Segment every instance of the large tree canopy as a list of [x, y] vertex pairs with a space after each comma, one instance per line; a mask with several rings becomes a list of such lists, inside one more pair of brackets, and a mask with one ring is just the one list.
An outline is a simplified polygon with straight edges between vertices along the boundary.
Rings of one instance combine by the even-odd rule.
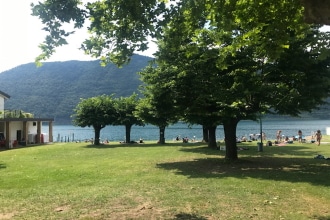
[[[190, 115], [197, 115], [200, 111], [196, 107], [202, 105], [205, 114], [212, 113], [217, 115], [224, 128], [227, 151], [225, 156], [229, 159], [237, 159], [236, 142], [236, 126], [239, 121], [245, 119], [256, 119], [261, 112], [272, 112], [297, 116], [303, 111], [309, 111], [323, 103], [325, 98], [329, 95], [329, 44], [330, 37], [328, 33], [320, 33], [317, 27], [313, 27], [303, 24], [295, 28], [283, 30], [292, 37], [286, 41], [286, 46], [276, 52], [268, 50], [267, 40], [263, 40], [264, 32], [255, 37], [260, 39], [244, 37], [249, 33], [254, 30], [253, 26], [241, 27], [239, 23], [231, 24], [232, 29], [217, 27], [223, 17], [219, 17], [218, 24], [207, 19], [211, 13], [208, 8], [198, 17], [194, 14], [195, 22], [191, 23], [189, 16], [192, 7], [188, 7], [182, 13], [173, 18], [165, 30], [163, 37], [159, 42], [159, 51], [156, 55], [156, 60], [160, 66], [170, 66], [176, 70], [176, 77], [172, 76], [168, 78], [174, 91], [176, 102], [184, 112], [190, 112]], [[264, 39], [269, 39], [271, 47], [278, 31], [274, 30], [274, 37], [268, 36]], [[238, 48], [237, 39], [244, 39], [244, 43]], [[270, 26], [278, 21], [273, 20], [266, 24]], [[266, 44], [258, 44], [258, 40]], [[166, 75], [160, 73], [162, 79]], [[197, 100], [197, 106], [193, 100]], [[213, 120], [215, 124], [218, 120]]]
[[[88, 23], [87, 28], [91, 36], [83, 42], [81, 48], [88, 54], [100, 59], [104, 65], [111, 62], [121, 65], [129, 61], [134, 51], [138, 50], [143, 51], [147, 49], [148, 41], [148, 37], [155, 37], [159, 32], [159, 28], [162, 24], [160, 18], [165, 12], [165, 5], [164, 1], [150, 0], [139, 1], [135, 0], [131, 1], [115, 0], [101, 0], [88, 2], [87, 4], [83, 5], [82, 1], [76, 0], [46, 0], [35, 5], [32, 4], [32, 14], [39, 17], [45, 26], [44, 30], [50, 33], [45, 40], [40, 46], [42, 50], [42, 54], [36, 58], [37, 62], [47, 59], [55, 52], [56, 47], [66, 44], [66, 37], [75, 32], [72, 29], [82, 28], [84, 24]], [[72, 24], [74, 28], [68, 30], [66, 23]]]
[[[187, 0], [177, 1], [155, 0], [132, 0], [128, 1], [120, 0], [98, 0], [89, 2], [84, 5], [80, 0], [45, 0], [35, 5], [32, 4], [32, 14], [39, 17], [45, 26], [44, 28], [49, 34], [40, 46], [42, 53], [35, 61], [39, 62], [48, 58], [55, 52], [56, 47], [66, 44], [66, 37], [71, 34], [75, 28], [81, 28], [85, 23], [91, 36], [83, 42], [81, 47], [85, 52], [101, 60], [104, 64], [111, 62], [121, 65], [129, 61], [131, 55], [136, 51], [145, 51], [148, 46], [148, 36], [157, 39], [162, 36], [163, 30], [172, 19], [178, 15], [184, 15], [192, 26], [200, 25], [199, 20], [206, 9], [210, 12], [204, 18], [209, 21], [211, 25], [219, 29], [230, 30], [234, 24], [248, 31], [236, 38], [232, 45], [226, 49], [232, 52], [244, 44], [259, 44], [275, 56], [286, 46], [291, 36], [287, 30], [291, 30], [297, 33], [301, 32], [301, 27], [304, 22], [303, 15], [304, 9], [301, 1], [293, 0], [232, 0], [228, 1], [210, 0], [201, 0], [197, 1]], [[67, 23], [72, 24], [73, 28], [69, 30], [65, 29]]]

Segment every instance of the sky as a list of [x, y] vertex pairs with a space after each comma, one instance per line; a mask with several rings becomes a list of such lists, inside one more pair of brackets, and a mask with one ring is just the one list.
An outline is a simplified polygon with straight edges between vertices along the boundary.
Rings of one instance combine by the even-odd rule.
[[[32, 2], [36, 4], [41, 0], [1, 0], [0, 7], [0, 72], [2, 72], [23, 64], [34, 62], [36, 57], [42, 52], [37, 46], [42, 43], [47, 33], [42, 30], [43, 25], [37, 17], [31, 15], [32, 11], [30, 5]], [[87, 30], [78, 30], [73, 36], [68, 39], [68, 45], [63, 46], [56, 49], [56, 53], [49, 59], [45, 62], [57, 61], [78, 60], [93, 60], [94, 58], [84, 54], [84, 51], [78, 49], [83, 41], [87, 38]], [[150, 50], [143, 52], [143, 55], [150, 56], [155, 52], [155, 45]]]

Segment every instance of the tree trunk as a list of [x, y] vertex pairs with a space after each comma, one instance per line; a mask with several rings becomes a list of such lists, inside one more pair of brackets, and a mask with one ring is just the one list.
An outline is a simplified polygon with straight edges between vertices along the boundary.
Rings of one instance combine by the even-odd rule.
[[330, 11], [329, 2], [324, 0], [301, 0], [302, 3], [304, 7], [304, 13], [305, 21], [310, 24], [315, 24], [330, 25], [329, 15]]
[[125, 125], [125, 129], [126, 139], [126, 143], [130, 143], [131, 142], [130, 137], [131, 129], [132, 125]]
[[165, 144], [165, 127], [159, 127], [159, 133], [160, 131], [159, 136], [159, 143], [161, 144]]
[[94, 134], [95, 132], [94, 139], [94, 145], [100, 145], [100, 135], [101, 127], [95, 126], [94, 129]]
[[203, 140], [204, 142], [208, 142], [209, 140], [209, 132], [205, 125], [203, 125]]
[[213, 127], [209, 127], [208, 130], [208, 147], [216, 149], [217, 148], [216, 139], [216, 126], [211, 126]]
[[225, 158], [229, 160], [237, 160], [238, 158], [237, 150], [236, 135], [236, 130], [239, 119], [235, 118], [231, 118], [229, 119], [224, 121], [223, 125], [224, 129], [225, 139], [226, 150], [226, 154]]

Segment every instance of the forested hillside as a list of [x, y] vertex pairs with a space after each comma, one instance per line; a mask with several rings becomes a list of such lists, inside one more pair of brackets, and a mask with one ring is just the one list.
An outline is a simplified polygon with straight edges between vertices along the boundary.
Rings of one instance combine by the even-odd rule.
[[0, 74], [0, 90], [10, 95], [12, 97], [5, 102], [5, 109], [17, 109], [29, 112], [34, 113], [35, 117], [54, 117], [56, 123], [71, 123], [70, 115], [73, 113], [73, 109], [81, 99], [106, 94], [115, 94], [116, 97], [125, 96], [129, 96], [134, 92], [136, 92], [141, 82], [137, 73], [145, 67], [152, 58], [134, 54], [130, 63], [120, 68], [114, 65], [109, 65], [105, 67], [101, 67], [98, 61], [77, 61], [55, 62], [46, 62], [42, 67], [38, 67], [33, 63], [25, 64], [4, 72]]
[[[4, 72], [0, 74], [0, 90], [10, 95], [12, 97], [5, 102], [5, 109], [15, 109], [22, 110], [26, 112], [34, 113], [35, 117], [54, 117], [57, 124], [71, 123], [70, 115], [73, 115], [73, 110], [81, 98], [86, 98], [106, 94], [115, 94], [116, 97], [124, 96], [130, 96], [133, 92], [137, 92], [141, 82], [137, 73], [145, 67], [152, 58], [134, 54], [130, 63], [122, 68], [110, 64], [105, 67], [101, 67], [98, 61], [82, 61], [50, 62], [44, 63], [43, 67], [38, 67], [33, 63], [25, 64]], [[321, 107], [321, 110], [304, 114], [302, 118], [313, 119], [321, 119], [330, 120], [329, 105]], [[272, 115], [267, 117], [276, 120], [284, 117]]]

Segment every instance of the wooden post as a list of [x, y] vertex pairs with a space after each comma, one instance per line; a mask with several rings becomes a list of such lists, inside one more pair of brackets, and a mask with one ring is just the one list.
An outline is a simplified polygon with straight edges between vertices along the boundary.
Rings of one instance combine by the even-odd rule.
[[8, 148], [10, 147], [10, 122], [8, 121], [6, 121], [6, 127], [5, 132], [6, 130], [5, 140], [6, 138], [5, 143], [5, 147]]
[[53, 122], [51, 121], [49, 121], [49, 142], [53, 142]]
[[[23, 124], [23, 138], [25, 142], [26, 147], [28, 144], [28, 126], [26, 125], [28, 125], [27, 121], [24, 121]], [[23, 140], [19, 140], [17, 141], [21, 141]]]
[[40, 144], [41, 142], [41, 121], [37, 121], [37, 136], [36, 140], [37, 138], [36, 143]]

